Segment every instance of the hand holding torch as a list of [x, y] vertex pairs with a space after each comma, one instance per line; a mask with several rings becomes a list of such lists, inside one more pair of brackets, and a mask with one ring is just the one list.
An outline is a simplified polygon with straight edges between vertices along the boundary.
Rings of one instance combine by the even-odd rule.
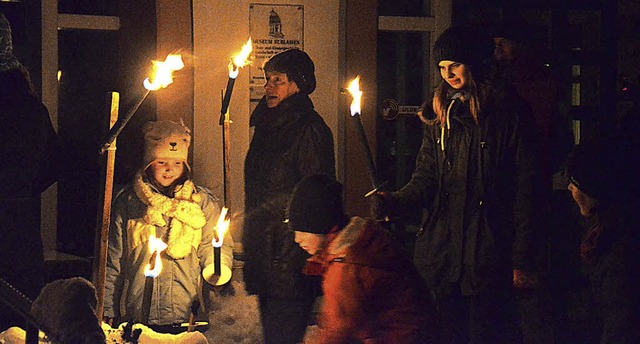
[[202, 273], [205, 280], [210, 284], [216, 286], [225, 284], [231, 279], [231, 271], [227, 266], [223, 267], [221, 261], [222, 252], [221, 251], [225, 236], [229, 228], [230, 220], [231, 219], [227, 218], [228, 208], [223, 207], [219, 216], [216, 227], [214, 231], [214, 237], [212, 242], [214, 257], [214, 263], [204, 268], [203, 273]]

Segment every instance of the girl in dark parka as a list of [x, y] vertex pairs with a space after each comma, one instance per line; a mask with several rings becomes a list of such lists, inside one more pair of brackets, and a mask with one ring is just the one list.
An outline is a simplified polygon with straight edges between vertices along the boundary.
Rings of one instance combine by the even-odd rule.
[[434, 294], [436, 303], [443, 319], [448, 343], [518, 343], [512, 287], [536, 287], [537, 236], [536, 209], [539, 199], [535, 192], [539, 189], [539, 168], [536, 159], [535, 129], [528, 108], [515, 94], [491, 77], [491, 67], [493, 43], [491, 38], [470, 27], [456, 27], [446, 30], [436, 41], [433, 54], [444, 81], [435, 90], [432, 106], [435, 117], [429, 119], [425, 108], [422, 117], [427, 124], [412, 179], [396, 193], [381, 193], [380, 197], [393, 214], [410, 207], [425, 206], [430, 213], [416, 237], [414, 263]]

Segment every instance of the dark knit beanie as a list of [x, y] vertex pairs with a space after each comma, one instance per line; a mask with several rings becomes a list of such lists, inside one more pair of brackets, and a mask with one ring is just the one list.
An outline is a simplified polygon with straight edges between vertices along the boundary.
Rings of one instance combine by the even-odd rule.
[[625, 171], [628, 167], [624, 166], [623, 156], [625, 149], [617, 143], [611, 140], [603, 139], [593, 139], [579, 144], [574, 147], [569, 155], [567, 162], [566, 171], [569, 181], [590, 197], [603, 202], [611, 202], [619, 199], [630, 186], [628, 184], [629, 180]]
[[528, 46], [532, 46], [533, 41], [531, 29], [529, 25], [525, 21], [521, 19], [516, 18], [514, 19], [510, 19], [504, 20], [500, 22], [493, 27], [491, 31], [491, 37], [496, 38], [501, 37], [512, 41], [518, 43]]
[[313, 62], [306, 52], [296, 49], [290, 49], [273, 56], [264, 64], [264, 72], [276, 72], [285, 73], [290, 81], [294, 81], [297, 85], [302, 93], [306, 94], [310, 94], [316, 89], [315, 67]]
[[345, 218], [342, 197], [343, 189], [342, 184], [331, 176], [324, 174], [315, 174], [304, 178], [298, 183], [294, 189], [289, 205], [288, 214], [288, 225], [291, 230], [319, 234], [327, 234], [334, 226], [342, 224]]
[[456, 27], [452, 27], [446, 30], [439, 36], [434, 45], [433, 54], [436, 65], [441, 61], [446, 60], [453, 61], [474, 67], [479, 67], [493, 59], [493, 52], [494, 46], [493, 39], [480, 28], [469, 26], [460, 26]]

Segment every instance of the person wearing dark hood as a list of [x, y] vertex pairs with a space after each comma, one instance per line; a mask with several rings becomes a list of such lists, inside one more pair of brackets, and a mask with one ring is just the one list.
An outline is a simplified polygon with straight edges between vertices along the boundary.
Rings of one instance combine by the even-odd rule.
[[[13, 53], [13, 45], [10, 26], [6, 17], [0, 12], [0, 122], [0, 134], [2, 138], [0, 151], [0, 277], [32, 300], [36, 298], [44, 284], [44, 252], [40, 229], [41, 195], [56, 179], [58, 148], [58, 140], [47, 110], [37, 96], [30, 81], [27, 69], [21, 64]], [[9, 311], [9, 307], [0, 307], [0, 330], [12, 326], [24, 326], [24, 319], [16, 314]]]
[[600, 343], [640, 343], [640, 269], [638, 269], [640, 240], [637, 193], [638, 174], [633, 165], [629, 167], [629, 157], [638, 153], [624, 154], [627, 147], [617, 146], [615, 140], [601, 139], [583, 142], [573, 148], [567, 163], [567, 174], [570, 181], [568, 187], [582, 215], [588, 220], [589, 228], [580, 246], [580, 252], [585, 272], [590, 283], [591, 294], [599, 322]]
[[315, 173], [335, 174], [334, 147], [332, 133], [321, 117], [315, 110], [309, 95], [315, 90], [316, 84], [314, 63], [304, 51], [293, 49], [275, 55], [264, 64], [266, 81], [265, 88], [266, 93], [252, 114], [250, 123], [255, 129], [245, 161], [245, 217], [243, 231], [244, 266], [243, 273], [248, 293], [258, 295], [262, 326], [265, 343], [298, 343], [303, 339], [313, 305], [320, 289], [318, 276], [306, 276], [302, 273], [308, 254], [294, 242], [293, 232], [289, 231], [285, 219], [285, 213], [293, 188], [303, 177]]
[[540, 172], [536, 156], [535, 128], [527, 106], [497, 78], [493, 78], [493, 43], [490, 37], [474, 27], [453, 27], [444, 31], [435, 42], [433, 54], [443, 80], [435, 91], [432, 102], [433, 116], [428, 116], [430, 106], [424, 106], [421, 116], [426, 123], [422, 144], [411, 180], [397, 192], [378, 192], [378, 203], [392, 217], [401, 215], [402, 210], [420, 206], [427, 207], [428, 215], [417, 235], [414, 250], [414, 263], [432, 291], [444, 325], [445, 343], [518, 343], [521, 339], [518, 333], [513, 288], [536, 288], [538, 280], [538, 243], [536, 223]]
[[288, 210], [288, 226], [295, 234], [295, 242], [311, 255], [305, 267], [305, 274], [322, 276], [324, 297], [320, 311], [320, 343], [434, 343], [438, 336], [438, 325], [435, 307], [431, 299], [430, 293], [403, 247], [379, 221], [357, 217], [349, 217], [344, 213], [342, 184], [329, 175], [316, 174], [304, 178], [294, 190]]
[[40, 326], [40, 330], [45, 333], [49, 343], [54, 344], [76, 343], [81, 344], [106, 344], [106, 336], [95, 313], [97, 302], [96, 290], [92, 283], [81, 277], [56, 280], [45, 285], [32, 305], [30, 313]]

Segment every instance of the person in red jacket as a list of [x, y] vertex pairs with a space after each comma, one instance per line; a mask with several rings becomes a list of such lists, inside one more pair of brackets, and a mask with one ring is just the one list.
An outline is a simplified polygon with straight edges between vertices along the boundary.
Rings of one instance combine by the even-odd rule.
[[428, 343], [435, 340], [437, 329], [435, 310], [430, 297], [430, 293], [408, 256], [396, 240], [375, 220], [356, 217], [348, 218], [344, 213], [342, 201], [342, 185], [331, 176], [324, 174], [315, 174], [302, 179], [294, 190], [288, 209], [288, 225], [295, 233], [295, 242], [311, 255], [305, 267], [305, 275], [323, 275], [324, 300], [320, 310], [320, 337], [322, 343], [350, 343], [355, 340], [367, 343]]

